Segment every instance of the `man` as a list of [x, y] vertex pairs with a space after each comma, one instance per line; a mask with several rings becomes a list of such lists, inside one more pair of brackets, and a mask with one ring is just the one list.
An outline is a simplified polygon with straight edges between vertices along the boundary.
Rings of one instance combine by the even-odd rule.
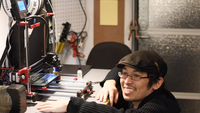
[[[179, 105], [174, 97], [168, 90], [164, 88], [164, 77], [167, 72], [167, 65], [163, 59], [155, 52], [150, 50], [140, 50], [125, 56], [119, 62], [119, 63], [115, 66], [119, 68], [113, 68], [113, 70], [107, 75], [105, 79], [101, 84], [102, 86], [104, 82], [104, 86], [97, 97], [100, 101], [107, 100], [108, 94], [110, 99], [110, 106], [98, 104], [94, 102], [87, 102], [82, 99], [74, 97], [71, 97], [71, 99], [66, 101], [56, 102], [59, 104], [53, 103], [48, 103], [38, 106], [38, 110], [44, 112], [62, 112], [79, 113], [77, 112], [86, 113], [128, 113], [179, 113], [180, 111]], [[112, 88], [115, 90], [108, 90]]]

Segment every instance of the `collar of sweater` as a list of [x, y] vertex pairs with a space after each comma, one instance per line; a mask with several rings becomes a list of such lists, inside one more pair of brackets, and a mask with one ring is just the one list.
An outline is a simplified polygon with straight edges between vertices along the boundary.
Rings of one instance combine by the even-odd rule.
[[160, 89], [156, 90], [142, 100], [138, 107], [139, 109], [141, 107], [146, 103], [152, 99], [155, 98], [160, 95], [163, 94], [163, 90], [165, 89], [158, 88]]

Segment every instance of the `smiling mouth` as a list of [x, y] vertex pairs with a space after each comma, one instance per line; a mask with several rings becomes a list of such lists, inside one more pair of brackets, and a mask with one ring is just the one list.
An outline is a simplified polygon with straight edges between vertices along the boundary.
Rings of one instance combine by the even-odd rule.
[[134, 87], [130, 88], [124, 87], [124, 93], [126, 94], [130, 94], [135, 91], [136, 91], [138, 90]]

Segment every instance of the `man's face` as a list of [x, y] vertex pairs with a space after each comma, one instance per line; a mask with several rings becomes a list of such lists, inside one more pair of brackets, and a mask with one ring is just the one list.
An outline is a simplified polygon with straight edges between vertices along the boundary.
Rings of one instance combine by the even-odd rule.
[[[153, 92], [153, 88], [152, 87], [148, 88], [147, 86], [149, 82], [149, 78], [145, 78], [141, 79], [138, 81], [132, 80], [128, 75], [128, 77], [124, 79], [122, 78], [120, 78], [120, 80], [122, 91], [123, 96], [126, 101], [132, 101], [134, 104], [134, 102], [139, 104], [144, 98]], [[125, 66], [122, 71], [123, 72], [128, 73], [126, 74], [131, 75], [136, 74], [142, 77], [147, 77], [147, 73], [145, 72], [141, 72], [137, 71], [134, 69], [130, 67], [126, 66]]]

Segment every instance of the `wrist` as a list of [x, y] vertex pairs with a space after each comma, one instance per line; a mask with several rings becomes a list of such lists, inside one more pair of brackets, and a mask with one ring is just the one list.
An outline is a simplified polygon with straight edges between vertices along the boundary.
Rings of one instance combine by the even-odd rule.
[[114, 80], [106, 80], [104, 84], [104, 87], [109, 86], [116, 86], [116, 81]]

